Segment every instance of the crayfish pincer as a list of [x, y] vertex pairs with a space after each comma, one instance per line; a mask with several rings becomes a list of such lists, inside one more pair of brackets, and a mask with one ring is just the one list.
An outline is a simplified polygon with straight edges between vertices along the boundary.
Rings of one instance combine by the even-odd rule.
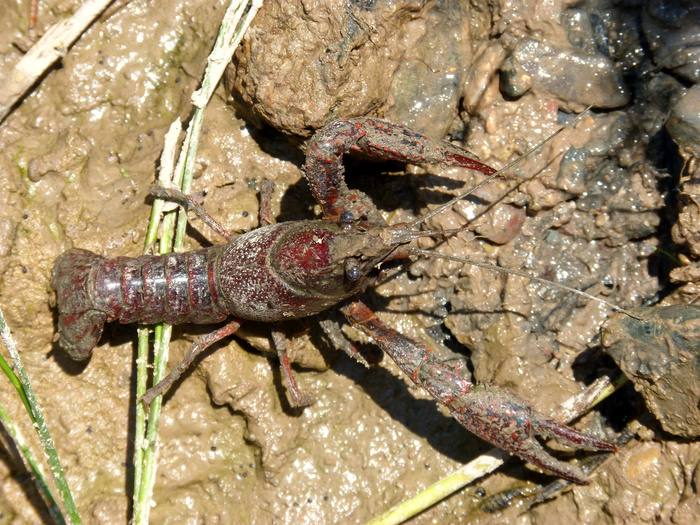
[[[269, 225], [235, 237], [218, 228], [229, 243], [186, 253], [109, 259], [81, 249], [70, 249], [56, 260], [50, 281], [58, 297], [58, 345], [77, 361], [88, 358], [101, 337], [104, 322], [136, 323], [213, 323], [232, 317], [231, 321], [194, 344], [183, 361], [170, 375], [143, 396], [146, 403], [167, 390], [200, 352], [219, 339], [235, 332], [244, 320], [275, 323], [317, 314], [345, 300], [342, 310], [349, 320], [373, 338], [410, 378], [448, 408], [460, 424], [487, 441], [560, 476], [582, 484], [588, 480], [577, 467], [555, 459], [544, 450], [537, 437], [553, 438], [571, 446], [600, 450], [615, 450], [615, 445], [574, 430], [534, 411], [526, 401], [491, 384], [478, 386], [444, 368], [428, 349], [382, 324], [368, 308], [353, 296], [381, 280], [380, 264], [410, 256], [412, 239], [427, 233], [416, 231], [418, 223], [387, 225], [370, 199], [363, 192], [348, 189], [343, 176], [342, 156], [349, 151], [416, 164], [435, 163], [466, 167], [494, 176], [498, 173], [465, 151], [446, 142], [432, 139], [404, 127], [371, 118], [339, 119], [319, 131], [309, 143], [303, 171], [312, 192], [323, 211], [323, 220], [302, 220]], [[293, 405], [302, 406], [313, 402], [296, 384], [286, 352], [286, 340], [273, 323], [272, 336]], [[169, 198], [186, 201], [207, 225], [218, 226], [217, 222], [185, 195], [167, 189]]]

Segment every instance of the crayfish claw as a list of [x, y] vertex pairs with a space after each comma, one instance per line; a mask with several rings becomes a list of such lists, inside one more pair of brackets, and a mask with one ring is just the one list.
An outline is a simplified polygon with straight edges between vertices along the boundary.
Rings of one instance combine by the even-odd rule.
[[537, 440], [536, 438], [531, 437], [519, 443], [515, 450], [506, 450], [511, 453], [516, 455], [522, 459], [559, 477], [578, 484], [589, 484], [590, 480], [583, 470], [576, 465], [559, 460], [549, 454]]
[[[490, 428], [499, 430], [476, 434], [499, 447], [557, 476], [579, 484], [588, 484], [590, 481], [582, 469], [575, 465], [557, 459], [544, 448], [537, 438], [547, 439], [551, 438], [564, 445], [579, 449], [606, 451], [617, 451], [616, 445], [608, 441], [578, 431], [538, 412], [525, 400], [510, 391], [490, 385], [482, 385], [475, 388], [474, 394], [478, 397], [477, 405], [483, 407], [487, 398], [490, 409], [487, 414], [491, 423]], [[470, 414], [483, 424], [485, 414], [478, 411]]]
[[408, 376], [448, 409], [455, 420], [466, 429], [493, 445], [567, 480], [581, 484], [589, 483], [587, 476], [579, 467], [556, 459], [545, 450], [537, 438], [552, 438], [564, 444], [579, 448], [607, 451], [613, 451], [617, 449], [613, 443], [579, 432], [538, 412], [524, 399], [507, 389], [488, 384], [475, 385], [465, 376], [463, 367], [450, 365], [433, 357], [427, 348], [386, 326], [360, 300], [354, 300], [341, 309], [351, 322], [371, 336]]
[[420, 374], [421, 384], [448, 408], [456, 420], [464, 427], [483, 439], [498, 447], [558, 476], [573, 482], [583, 484], [589, 483], [588, 478], [579, 467], [559, 460], [548, 453], [536, 438], [552, 438], [565, 445], [580, 448], [605, 451], [613, 451], [617, 449], [613, 443], [580, 432], [538, 412], [525, 400], [511, 391], [488, 384], [466, 386], [466, 381], [443, 369], [435, 367], [427, 368], [423, 367]]
[[580, 432], [551, 418], [532, 410], [532, 423], [534, 431], [540, 436], [544, 438], [552, 438], [561, 444], [580, 449], [617, 452], [617, 447], [615, 444], [603, 439], [598, 438], [594, 436]]

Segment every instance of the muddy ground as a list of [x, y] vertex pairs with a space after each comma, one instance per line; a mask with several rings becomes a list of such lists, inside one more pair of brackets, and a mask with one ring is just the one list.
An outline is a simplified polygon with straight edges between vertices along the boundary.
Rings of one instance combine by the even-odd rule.
[[[376, 115], [462, 145], [496, 168], [515, 158], [590, 104], [594, 108], [576, 125], [515, 167], [507, 181], [486, 186], [473, 198], [428, 221], [430, 229], [460, 227], [481, 213], [473, 228], [438, 244], [426, 238], [420, 245], [519, 269], [581, 289], [624, 307], [688, 302], [698, 294], [695, 260], [700, 252], [696, 203], [698, 103], [700, 14], [692, 2], [588, 2], [584, 8], [569, 2], [349, 1], [266, 1], [206, 113], [194, 184], [209, 211], [233, 232], [257, 228], [260, 181], [274, 179], [273, 214], [279, 221], [311, 218], [318, 211], [300, 172], [305, 139], [338, 116]], [[74, 246], [109, 256], [140, 255], [150, 212], [148, 186], [154, 181], [166, 129], [174, 119], [191, 116], [190, 93], [196, 88], [225, 6], [220, 1], [129, 1], [94, 24], [0, 126], [0, 302], [44, 410], [85, 523], [124, 523], [129, 519], [132, 478], [135, 326], [110, 325], [88, 364], [73, 363], [52, 346], [56, 314], [48, 278], [56, 256]], [[442, 478], [487, 449], [402, 375], [388, 358], [370, 370], [330, 347], [311, 320], [287, 325], [299, 382], [318, 402], [300, 412], [289, 407], [264, 326], [246, 326], [246, 336], [221, 343], [167, 397], [160, 435], [160, 461], [151, 516], [154, 523], [362, 523]], [[476, 378], [512, 388], [545, 413], [617, 365], [602, 351], [598, 332], [611, 310], [547, 286], [457, 263], [423, 259], [364, 297], [385, 322], [444, 356], [468, 358]], [[675, 437], [648, 414], [641, 396], [628, 384], [579, 425], [611, 440], [628, 424], [636, 437], [592, 476], [592, 482], [526, 510], [527, 493], [552, 479], [513, 460], [496, 474], [465, 489], [414, 519], [413, 523], [488, 523], [519, 519], [520, 523], [577, 522], [582, 523], [695, 523], [699, 518], [700, 449], [693, 436]], [[457, 168], [370, 163], [361, 159], [348, 161], [348, 182], [370, 194], [388, 222], [407, 221], [480, 180], [478, 174]], [[47, 516], [11, 446], [0, 447], [0, 523], [42, 523]], [[0, 87], [27, 45], [27, 7], [22, 3], [0, 0]], [[78, 8], [77, 2], [41, 2], [37, 35]], [[177, 326], [171, 352], [171, 366], [209, 326]], [[0, 399], [27, 437], [33, 432], [8, 382], [0, 380]], [[196, 220], [189, 231], [188, 249], [222, 242]], [[484, 510], [484, 502], [504, 489], [515, 495], [509, 509]]]

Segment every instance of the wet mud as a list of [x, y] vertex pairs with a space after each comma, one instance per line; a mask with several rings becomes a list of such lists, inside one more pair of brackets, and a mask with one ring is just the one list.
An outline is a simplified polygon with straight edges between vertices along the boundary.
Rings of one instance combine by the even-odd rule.
[[[700, 11], [692, 1], [590, 2], [583, 6], [563, 2], [265, 1], [205, 116], [193, 191], [203, 194], [206, 209], [232, 232], [257, 228], [260, 181], [274, 180], [272, 215], [279, 221], [312, 218], [319, 211], [300, 172], [305, 139], [337, 116], [379, 116], [463, 146], [496, 168], [517, 157], [591, 103], [591, 112], [499, 180], [427, 222], [430, 229], [456, 228], [473, 221], [474, 228], [442, 241], [421, 239], [421, 247], [516, 268], [583, 290], [624, 307], [686, 304], [700, 295], [699, 121], [697, 51], [700, 38]], [[53, 347], [55, 314], [49, 280], [54, 259], [73, 246], [108, 256], [140, 255], [150, 212], [148, 186], [154, 181], [166, 129], [174, 119], [191, 115], [190, 93], [196, 88], [224, 8], [223, 2], [130, 2], [90, 28], [0, 127], [0, 301], [46, 415], [85, 523], [127, 523], [132, 479], [135, 326], [109, 325], [89, 364], [75, 364]], [[369, 370], [331, 347], [312, 318], [285, 326], [300, 386], [318, 401], [299, 412], [289, 407], [265, 325], [245, 324], [241, 336], [218, 344], [166, 397], [152, 523], [363, 523], [440, 479], [487, 449], [422, 393], [387, 359]], [[476, 380], [509, 387], [545, 413], [618, 365], [603, 351], [598, 330], [613, 312], [603, 306], [535, 282], [453, 262], [421, 259], [363, 297], [383, 321], [446, 357], [468, 359]], [[510, 507], [482, 503], [505, 490], [526, 495], [549, 479], [516, 461], [415, 518], [412, 523], [506, 523], [523, 511], [522, 523], [550, 523], [555, 512], [562, 522], [599, 523], [646, 522], [695, 523], [699, 516], [700, 449], [694, 439], [671, 431], [663, 420], [676, 421], [678, 415], [651, 416], [642, 396], [629, 385], [584, 419], [578, 427], [612, 440], [628, 424], [636, 436], [593, 475], [591, 482], [530, 508], [509, 495]], [[409, 221], [478, 182], [481, 175], [461, 169], [352, 160], [348, 161], [348, 184], [368, 192], [388, 222]], [[10, 449], [0, 446], [0, 523], [41, 523], [45, 515]], [[0, 1], [0, 86], [21, 55], [28, 23], [25, 5]], [[171, 366], [211, 327], [188, 325], [175, 328]], [[37, 33], [75, 11], [77, 3], [42, 2]], [[26, 437], [34, 434], [8, 383], [0, 380], [0, 398]], [[223, 242], [195, 219], [188, 230], [188, 250]], [[683, 384], [697, 384], [697, 368], [683, 365]], [[360, 334], [345, 325], [348, 336], [366, 342]], [[620, 339], [629, 333], [608, 323]], [[562, 450], [562, 459], [585, 457]]]
[[698, 320], [700, 316], [700, 308], [692, 305], [675, 305], [642, 308], [633, 310], [640, 320], [618, 314], [606, 321], [602, 329], [602, 343], [606, 351], [643, 396], [647, 404], [666, 432], [685, 438], [694, 439], [700, 435], [700, 379], [698, 372], [700, 361], [700, 339], [698, 331]]

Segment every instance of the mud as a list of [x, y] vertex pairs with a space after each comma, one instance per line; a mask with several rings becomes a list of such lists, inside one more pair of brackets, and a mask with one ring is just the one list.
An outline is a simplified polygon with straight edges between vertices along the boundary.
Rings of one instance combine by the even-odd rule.
[[[257, 227], [259, 185], [264, 178], [275, 179], [273, 214], [279, 221], [313, 217], [317, 208], [299, 172], [302, 139], [335, 117], [371, 113], [456, 141], [490, 164], [499, 167], [554, 131], [587, 102], [597, 105], [583, 120], [517, 166], [508, 177], [428, 222], [430, 228], [460, 227], [494, 204], [473, 230], [439, 243], [425, 238], [420, 245], [534, 272], [630, 308], [666, 295], [673, 255], [687, 264], [673, 274], [684, 285], [665, 301], [683, 304], [697, 294], [697, 176], [696, 107], [692, 53], [699, 36], [694, 3], [652, 1], [626, 6], [599, 1], [584, 8], [549, 2], [326, 2], [266, 2], [206, 115], [193, 191], [204, 193], [206, 208], [233, 232]], [[132, 2], [93, 26], [0, 127], [0, 302], [46, 414], [85, 523], [125, 523], [129, 517], [133, 431], [135, 326], [110, 326], [87, 366], [75, 364], [53, 350], [54, 316], [48, 279], [54, 258], [73, 245], [108, 256], [140, 254], [149, 213], [148, 187], [154, 179], [165, 130], [174, 118], [190, 116], [189, 94], [197, 85], [223, 10], [222, 2]], [[386, 362], [369, 370], [329, 347], [310, 320], [287, 327], [301, 386], [319, 400], [299, 414], [289, 409], [263, 325], [245, 326], [251, 337], [221, 343], [168, 395], [160, 434], [161, 448], [152, 515], [152, 523], [362, 523], [441, 478], [486, 449]], [[468, 357], [477, 379], [510, 387], [545, 412], [615, 365], [599, 351], [598, 329], [611, 312], [599, 305], [520, 278], [435, 260], [421, 260], [365, 297], [382, 320], [446, 356]], [[603, 465], [593, 482], [531, 509], [520, 521], [546, 524], [556, 512], [564, 523], [697, 522], [700, 450], [694, 441], [678, 441], [652, 419], [636, 426], [638, 438]], [[479, 180], [467, 170], [370, 164], [360, 160], [349, 162], [348, 183], [367, 191], [391, 223], [411, 219]], [[507, 514], [479, 511], [482, 495], [549, 479], [513, 462], [498, 474], [455, 495], [415, 519], [415, 523], [499, 522]], [[0, 523], [41, 523], [43, 515], [32, 488], [5, 446], [0, 453]], [[646, 408], [632, 389], [619, 393], [582, 423], [608, 439]], [[0, 0], [0, 80], [21, 56], [17, 43], [27, 28], [25, 6]], [[171, 365], [209, 328], [185, 325], [175, 329]], [[0, 380], [0, 399], [27, 436], [34, 434], [8, 384]], [[38, 32], [76, 9], [70, 2], [42, 2]], [[204, 226], [192, 222], [188, 248], [222, 242]], [[679, 172], [682, 176], [678, 213], [673, 190]], [[550, 77], [565, 72], [567, 89]]]
[[641, 320], [617, 314], [608, 320], [601, 329], [602, 343], [606, 351], [643, 396], [649, 408], [660, 422], [664, 430], [675, 435], [692, 439], [700, 436], [700, 412], [697, 407], [700, 402], [700, 376], [698, 372], [700, 353], [698, 327], [700, 308], [690, 305], [662, 306], [634, 309], [633, 311]]

